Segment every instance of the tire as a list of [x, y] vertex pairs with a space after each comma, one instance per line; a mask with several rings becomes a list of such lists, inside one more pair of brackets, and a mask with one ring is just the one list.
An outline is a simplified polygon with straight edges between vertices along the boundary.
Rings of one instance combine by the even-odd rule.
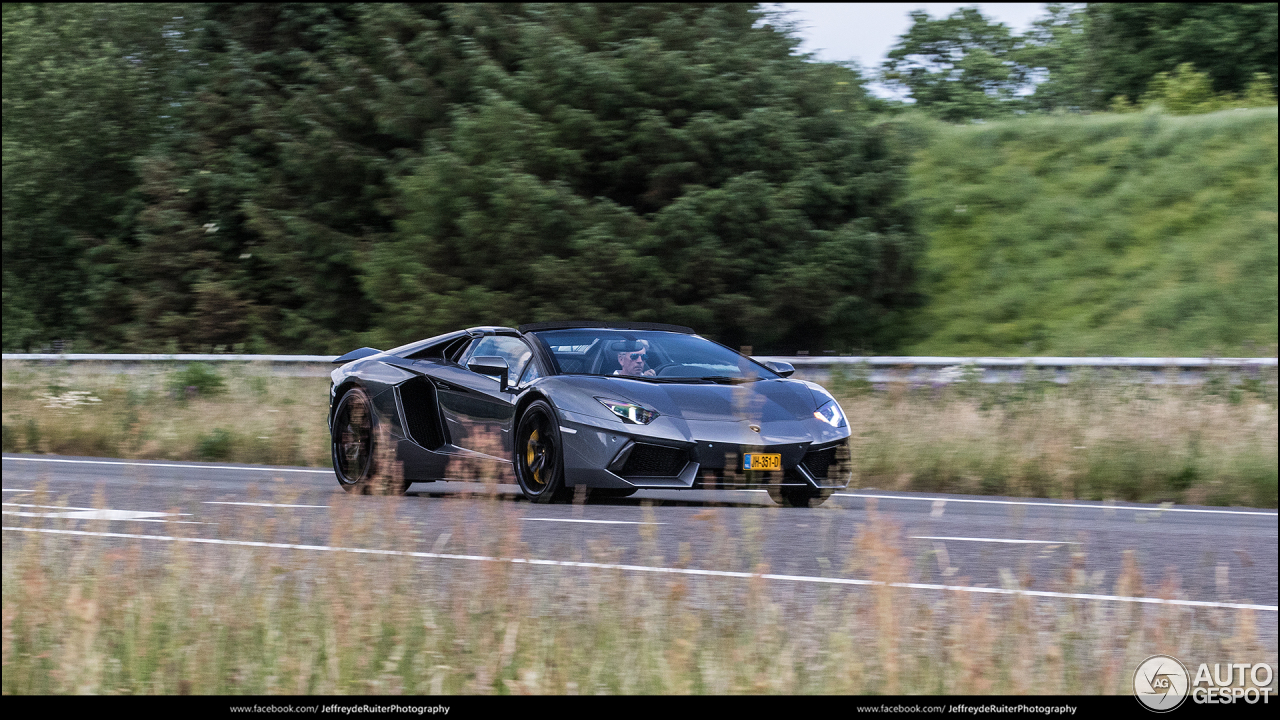
[[527, 407], [518, 422], [513, 461], [517, 481], [523, 494], [533, 503], [563, 502], [569, 500], [571, 496], [564, 484], [563, 451], [561, 436], [554, 411], [548, 403], [542, 400], [536, 400]]
[[816, 507], [822, 504], [834, 493], [834, 489], [817, 489], [810, 487], [782, 487], [770, 485], [767, 489], [770, 496], [777, 504], [786, 507]]
[[347, 492], [365, 495], [376, 494], [402, 494], [412, 483], [405, 481], [396, 482], [388, 473], [391, 469], [382, 467], [379, 456], [384, 450], [379, 434], [379, 425], [369, 396], [363, 388], [353, 387], [344, 394], [335, 412], [331, 434], [332, 462], [339, 485]]

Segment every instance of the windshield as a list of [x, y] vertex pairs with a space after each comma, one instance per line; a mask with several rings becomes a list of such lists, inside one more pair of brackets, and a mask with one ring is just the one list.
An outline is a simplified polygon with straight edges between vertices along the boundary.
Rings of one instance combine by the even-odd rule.
[[720, 345], [696, 336], [671, 332], [587, 329], [536, 331], [535, 336], [544, 343], [557, 364], [559, 373], [610, 376], [624, 376], [661, 382], [746, 381], [780, 377], [768, 369]]

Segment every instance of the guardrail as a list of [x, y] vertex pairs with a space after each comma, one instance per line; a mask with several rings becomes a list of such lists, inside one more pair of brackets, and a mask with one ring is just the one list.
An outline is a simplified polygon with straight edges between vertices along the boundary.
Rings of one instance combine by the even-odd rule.
[[1070, 382], [1072, 375], [1089, 371], [1138, 382], [1188, 384], [1201, 383], [1210, 372], [1221, 373], [1228, 381], [1237, 382], [1243, 377], [1261, 377], [1266, 368], [1277, 368], [1277, 358], [1163, 358], [1141, 357], [966, 357], [944, 356], [876, 356], [872, 357], [828, 356], [769, 357], [755, 357], [759, 361], [773, 360], [787, 362], [796, 367], [796, 376], [814, 380], [829, 379], [831, 372], [841, 372], [848, 378], [861, 378], [873, 383], [903, 382], [916, 383], [948, 383], [972, 378], [984, 383], [1019, 382], [1029, 379], [1033, 373], [1037, 379], [1061, 383]]
[[195, 362], [208, 362], [254, 364], [255, 369], [265, 370], [274, 375], [317, 377], [327, 376], [335, 367], [332, 362], [338, 356], [330, 355], [260, 355], [238, 354], [135, 354], [113, 353], [86, 354], [24, 353], [2, 353], [2, 361], [27, 361], [51, 364], [63, 362], [92, 367], [100, 372], [131, 374], [140, 373], [157, 363], [176, 364]]
[[[1069, 382], [1072, 375], [1088, 369], [1140, 382], [1185, 384], [1202, 382], [1206, 374], [1216, 372], [1233, 382], [1245, 377], [1261, 377], [1277, 364], [1277, 358], [1163, 358], [1141, 357], [946, 357], [924, 356], [754, 356], [757, 361], [778, 361], [790, 363], [796, 368], [796, 377], [818, 381], [829, 379], [833, 371], [872, 382], [948, 383], [972, 377], [982, 382], [1018, 382], [1029, 378], [1031, 371], [1040, 379], [1061, 383]], [[320, 355], [168, 354], [40, 354], [4, 353], [3, 361], [67, 362], [91, 364], [113, 372], [139, 372], [146, 364], [199, 362], [256, 363], [277, 375], [325, 376], [332, 370], [334, 356]]]

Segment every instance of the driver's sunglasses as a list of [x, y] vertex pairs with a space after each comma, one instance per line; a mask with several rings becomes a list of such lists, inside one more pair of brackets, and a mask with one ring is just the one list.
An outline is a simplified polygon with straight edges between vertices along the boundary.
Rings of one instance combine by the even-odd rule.
[[645, 351], [641, 351], [637, 352], [633, 352], [627, 354], [629, 358], [633, 362], [641, 359], [645, 357]]

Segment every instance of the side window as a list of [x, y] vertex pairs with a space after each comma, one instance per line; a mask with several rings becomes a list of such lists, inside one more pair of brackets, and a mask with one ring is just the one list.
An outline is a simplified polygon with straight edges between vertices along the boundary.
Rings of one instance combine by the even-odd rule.
[[450, 361], [462, 364], [462, 357], [466, 350], [473, 342], [471, 338], [462, 338], [452, 343], [444, 352], [443, 356]]
[[475, 343], [467, 353], [461, 363], [465, 367], [472, 357], [481, 356], [498, 356], [506, 359], [509, 369], [509, 378], [519, 378], [524, 370], [526, 365], [532, 356], [532, 352], [524, 342], [517, 338], [506, 336], [486, 336]]
[[537, 363], [532, 361], [527, 363], [525, 370], [516, 387], [523, 387], [543, 376], [537, 369]]

